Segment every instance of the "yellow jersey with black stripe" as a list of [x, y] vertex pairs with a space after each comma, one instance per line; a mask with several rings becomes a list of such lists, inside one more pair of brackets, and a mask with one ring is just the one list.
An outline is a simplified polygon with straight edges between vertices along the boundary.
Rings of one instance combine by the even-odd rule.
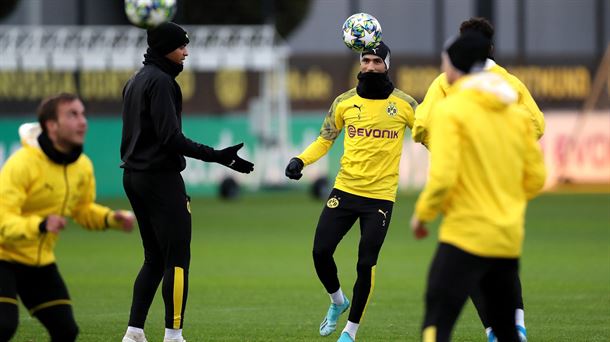
[[369, 99], [359, 96], [355, 88], [337, 96], [324, 120], [319, 137], [298, 156], [306, 165], [312, 164], [326, 154], [343, 128], [345, 128], [344, 147], [344, 153], [341, 159], [341, 167], [336, 178], [334, 187], [340, 190], [363, 197], [394, 201], [398, 184], [398, 173], [404, 137], [405, 129], [413, 126], [415, 109], [418, 104], [412, 97], [397, 89], [392, 92], [387, 99]]

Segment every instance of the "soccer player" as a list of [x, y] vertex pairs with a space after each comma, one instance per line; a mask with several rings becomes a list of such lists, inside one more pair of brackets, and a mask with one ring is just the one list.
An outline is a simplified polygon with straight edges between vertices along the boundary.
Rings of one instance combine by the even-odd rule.
[[188, 286], [188, 273], [190, 258], [191, 220], [189, 197], [180, 173], [185, 167], [185, 156], [209, 162], [216, 162], [242, 173], [250, 173], [253, 169], [253, 164], [239, 157], [237, 153], [244, 143], [219, 150], [194, 142], [183, 135], [181, 126], [182, 98], [181, 90], [175, 78], [183, 69], [183, 61], [188, 55], [187, 46], [189, 39], [184, 29], [174, 23], [168, 22], [147, 31], [148, 50], [144, 56], [144, 66], [128, 81], [123, 90], [123, 127], [120, 151], [124, 171], [123, 180], [124, 188], [137, 218], [144, 249], [144, 262], [135, 281], [129, 323], [122, 342], [142, 342], [146, 340], [143, 329], [147, 314], [159, 284], [163, 279], [162, 294], [165, 305], [165, 342], [183, 342], [182, 329]]
[[[543, 114], [532, 97], [526, 86], [516, 77], [499, 65], [495, 63], [493, 55], [494, 50], [493, 45], [494, 27], [487, 19], [480, 17], [475, 17], [461, 23], [459, 32], [474, 31], [479, 32], [488, 38], [492, 43], [484, 66], [485, 70], [501, 75], [516, 91], [518, 95], [518, 104], [524, 107], [529, 113], [538, 138], [543, 136], [545, 128], [545, 123]], [[441, 73], [432, 83], [429, 87], [424, 99], [417, 109], [412, 134], [413, 139], [417, 142], [420, 142], [427, 146], [429, 141], [428, 130], [431, 110], [434, 104], [447, 96], [447, 91], [450, 86], [444, 73]]]
[[[445, 73], [441, 73], [431, 84], [423, 101], [417, 109], [415, 115], [415, 120], [412, 135], [414, 140], [428, 146], [429, 142], [428, 130], [430, 125], [431, 111], [435, 104], [446, 97], [450, 86]], [[513, 88], [517, 93], [517, 103], [528, 112], [538, 139], [543, 135], [545, 127], [544, 117], [525, 85], [517, 78], [509, 73], [503, 68], [494, 62], [493, 58], [493, 42], [492, 44], [483, 69], [501, 75]], [[486, 18], [477, 17], [462, 22], [459, 29], [460, 33], [471, 31], [479, 32], [492, 42], [494, 34], [494, 28]], [[524, 314], [524, 307], [521, 292], [521, 283], [518, 275], [515, 281], [519, 295], [515, 312], [516, 322], [522, 342], [527, 341]], [[471, 293], [471, 297], [486, 331], [489, 342], [495, 342], [495, 335], [490, 327], [488, 318], [483, 309], [484, 304], [478, 290]]]
[[484, 35], [469, 30], [450, 43], [442, 56], [442, 65], [447, 80], [451, 87], [447, 89], [447, 97], [434, 105], [429, 128], [431, 160], [427, 184], [418, 199], [411, 225], [416, 239], [427, 235], [426, 223], [432, 221], [441, 210], [444, 216], [439, 235], [439, 245], [429, 271], [423, 332], [423, 341], [449, 341], [453, 326], [469, 294], [477, 288], [480, 292], [489, 323], [499, 341], [519, 341], [518, 331], [515, 327], [514, 309], [518, 302], [517, 276], [524, 232], [523, 224], [527, 200], [535, 196], [545, 182], [545, 168], [530, 114], [517, 104], [518, 94], [504, 78], [496, 73], [485, 70], [484, 64], [491, 43]]
[[89, 158], [82, 153], [87, 126], [84, 106], [77, 95], [63, 93], [43, 100], [38, 109], [38, 123], [23, 124], [18, 130], [23, 146], [8, 159], [0, 171], [0, 341], [8, 341], [16, 331], [18, 323], [18, 296], [31, 315], [37, 318], [47, 330], [52, 342], [67, 342], [77, 340], [78, 328], [73, 315], [69, 294], [56, 264], [54, 250], [60, 234], [70, 217], [84, 227], [91, 230], [120, 229], [128, 232], [133, 229], [134, 217], [131, 212], [119, 210], [115, 211], [95, 203], [95, 182], [93, 166]]
[[353, 296], [348, 321], [338, 341], [343, 342], [354, 341], [360, 323], [373, 291], [377, 259], [389, 226], [397, 189], [399, 163], [401, 155], [405, 129], [413, 124], [416, 101], [395, 87], [388, 76], [390, 61], [390, 49], [383, 42], [376, 48], [363, 52], [360, 57], [360, 70], [357, 87], [338, 96], [334, 101], [323, 123], [319, 137], [300, 154], [289, 161], [285, 173], [290, 179], [301, 179], [303, 167], [312, 164], [327, 153], [342, 129], [346, 129], [341, 167], [328, 200], [320, 216], [314, 238], [313, 257], [317, 275], [330, 296], [331, 303], [325, 318], [321, 323], [319, 333], [324, 337], [335, 331], [338, 318], [351, 304], [341, 289], [333, 256], [336, 247], [355, 222], [360, 219], [360, 240], [357, 265], [357, 279], [353, 289]]

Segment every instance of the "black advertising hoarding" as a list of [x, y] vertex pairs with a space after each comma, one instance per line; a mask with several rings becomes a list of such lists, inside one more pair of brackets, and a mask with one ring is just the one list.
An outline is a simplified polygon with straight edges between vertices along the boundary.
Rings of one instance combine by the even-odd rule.
[[[62, 91], [79, 93], [86, 102], [88, 114], [119, 115], [121, 108], [121, 93], [123, 86], [134, 71], [40, 71], [2, 70], [0, 74], [0, 115], [32, 114], [41, 98]], [[333, 56], [295, 56], [290, 59], [287, 84], [292, 111], [325, 111], [336, 96], [355, 85], [358, 68], [358, 54]], [[261, 75], [255, 72], [239, 70], [219, 70], [212, 72], [197, 72], [186, 70], [177, 78], [183, 90], [185, 115], [198, 114], [220, 115], [227, 113], [244, 112], [248, 110], [249, 100], [259, 95]], [[533, 64], [518, 66], [507, 64], [507, 69], [523, 81], [542, 108], [579, 108], [590, 92], [597, 65], [592, 62], [584, 64], [565, 63]], [[421, 101], [429, 85], [440, 72], [436, 61], [398, 56], [391, 56], [390, 76], [397, 87]], [[598, 107], [608, 107], [608, 90], [607, 82]]]

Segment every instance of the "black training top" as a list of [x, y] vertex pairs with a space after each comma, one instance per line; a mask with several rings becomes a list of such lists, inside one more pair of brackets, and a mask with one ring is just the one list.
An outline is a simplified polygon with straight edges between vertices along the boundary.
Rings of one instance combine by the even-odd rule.
[[121, 167], [130, 170], [160, 170], [181, 171], [186, 167], [185, 156], [206, 161], [215, 161], [217, 157], [216, 151], [211, 147], [194, 142], [183, 135], [181, 118], [182, 104], [182, 94], [175, 78], [182, 70], [182, 65], [177, 64], [162, 56], [157, 55], [149, 49], [145, 57], [144, 66], [128, 80], [123, 90], [123, 100], [122, 117], [123, 121], [122, 138], [120, 150], [122, 162]]

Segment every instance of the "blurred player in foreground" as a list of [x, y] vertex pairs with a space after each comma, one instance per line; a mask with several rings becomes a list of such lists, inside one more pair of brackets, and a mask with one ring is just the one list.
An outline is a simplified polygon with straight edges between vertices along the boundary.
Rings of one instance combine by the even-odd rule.
[[323, 123], [319, 137], [297, 157], [291, 159], [286, 169], [286, 176], [292, 179], [301, 179], [303, 167], [312, 164], [328, 152], [341, 130], [345, 127], [344, 153], [341, 159], [341, 166], [333, 189], [319, 219], [315, 235], [313, 250], [314, 265], [318, 276], [331, 298], [331, 305], [318, 331], [325, 337], [335, 331], [339, 315], [347, 310], [350, 303], [341, 288], [333, 255], [338, 244], [359, 218], [361, 237], [359, 247], [357, 267], [357, 279], [353, 289], [353, 296], [348, 321], [339, 339], [342, 342], [354, 341], [360, 323], [373, 291], [377, 259], [389, 226], [397, 189], [399, 164], [402, 151], [403, 139], [406, 127], [412, 127], [417, 101], [394, 87], [389, 77], [390, 49], [383, 42], [376, 48], [362, 53], [360, 59], [360, 70], [357, 87], [338, 96], [333, 103]]
[[[493, 44], [494, 28], [488, 19], [477, 17], [462, 22], [459, 29], [460, 34], [469, 31], [479, 32], [492, 42], [484, 67], [485, 70], [500, 75], [511, 85], [518, 95], [517, 103], [530, 114], [530, 118], [538, 139], [543, 135], [545, 127], [544, 117], [542, 113], [526, 87], [521, 81], [493, 61]], [[428, 130], [431, 119], [431, 110], [436, 103], [446, 97], [450, 86], [445, 73], [441, 73], [431, 84], [423, 101], [417, 109], [412, 134], [414, 140], [429, 147], [429, 139]], [[525, 342], [527, 338], [525, 325], [524, 310], [520, 280], [518, 276], [515, 281], [518, 288], [519, 298], [515, 312], [516, 322], [519, 332], [521, 342]], [[471, 297], [486, 331], [489, 342], [495, 342], [495, 335], [490, 327], [488, 318], [483, 309], [484, 304], [478, 290], [471, 293]]]
[[86, 229], [97, 230], [112, 228], [128, 231], [133, 230], [134, 218], [132, 212], [119, 210], [115, 211], [95, 203], [95, 182], [93, 166], [89, 158], [82, 153], [87, 126], [84, 105], [76, 95], [63, 93], [43, 100], [38, 110], [38, 123], [24, 124], [18, 129], [23, 146], [8, 159], [0, 171], [0, 341], [8, 341], [16, 330], [18, 323], [18, 296], [31, 315], [37, 318], [46, 328], [53, 342], [64, 342], [75, 341], [78, 334], [78, 328], [73, 316], [69, 294], [55, 262], [54, 248], [60, 233], [65, 227], [69, 216]]
[[144, 263], [135, 281], [129, 323], [123, 342], [146, 342], [143, 328], [147, 314], [159, 284], [163, 279], [162, 294], [165, 305], [165, 342], [183, 342], [182, 330], [188, 290], [188, 274], [190, 259], [191, 225], [190, 199], [187, 195], [184, 182], [180, 173], [186, 166], [185, 156], [209, 162], [216, 162], [242, 173], [253, 172], [253, 164], [240, 158], [237, 153], [244, 143], [219, 150], [197, 143], [185, 137], [182, 132], [182, 92], [175, 78], [183, 69], [183, 62], [188, 55], [187, 46], [189, 39], [186, 31], [174, 23], [168, 22], [147, 31], [148, 50], [144, 56], [144, 65], [126, 84], [123, 91], [123, 124], [121, 148], [122, 167], [124, 171], [123, 186], [136, 215], [144, 249]]
[[536, 141], [537, 133], [531, 123], [531, 114], [517, 104], [518, 94], [502, 76], [485, 70], [485, 63], [491, 44], [490, 40], [481, 33], [470, 31], [464, 33], [449, 44], [442, 56], [442, 67], [448, 83], [447, 98], [435, 104], [430, 115], [429, 129], [431, 158], [428, 181], [417, 202], [411, 225], [416, 239], [427, 236], [426, 223], [432, 221], [441, 210], [444, 216], [439, 235], [439, 245], [429, 271], [426, 298], [426, 308], [423, 330], [423, 341], [449, 341], [454, 324], [468, 296], [475, 290], [479, 290], [489, 324], [500, 341], [519, 341], [518, 331], [515, 327], [515, 309], [520, 295], [516, 282], [524, 232], [524, 217], [527, 200], [535, 196], [544, 184], [545, 172], [541, 151]]

